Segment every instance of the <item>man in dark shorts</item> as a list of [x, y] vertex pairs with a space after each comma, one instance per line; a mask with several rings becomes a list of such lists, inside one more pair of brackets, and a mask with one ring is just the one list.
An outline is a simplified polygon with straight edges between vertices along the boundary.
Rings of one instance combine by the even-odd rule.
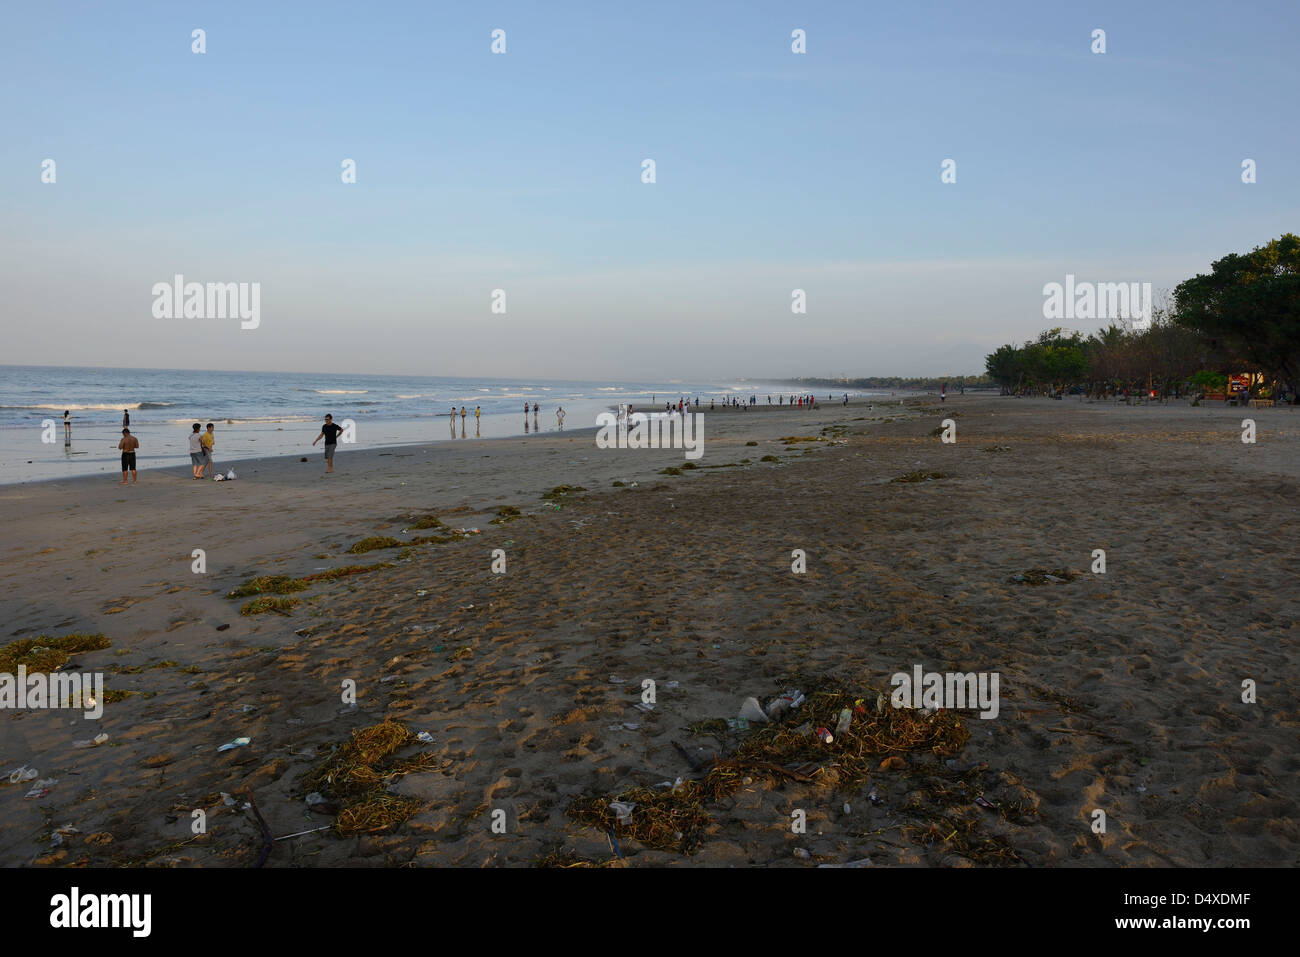
[[140, 443], [130, 432], [128, 428], [122, 428], [122, 436], [118, 447], [121, 451], [122, 485], [127, 484], [127, 474], [130, 470], [132, 484], [136, 484], [137, 478], [136, 467], [136, 451]]
[[333, 472], [333, 459], [337, 444], [337, 436], [344, 429], [332, 422], [332, 415], [326, 413], [321, 432], [312, 443], [313, 447], [321, 438], [325, 438], [324, 455], [327, 467], [326, 474]]

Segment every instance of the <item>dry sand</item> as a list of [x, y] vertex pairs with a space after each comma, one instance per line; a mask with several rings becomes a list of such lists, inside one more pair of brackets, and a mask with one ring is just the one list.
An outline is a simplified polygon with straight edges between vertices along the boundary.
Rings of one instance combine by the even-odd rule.
[[[1299, 862], [1296, 557], [1300, 421], [1295, 412], [955, 396], [941, 409], [937, 402], [708, 414], [704, 466], [752, 460], [747, 466], [657, 474], [684, 461], [681, 451], [599, 451], [588, 432], [338, 454], [336, 474], [324, 478], [319, 455], [245, 462], [235, 483], [191, 482], [187, 468], [143, 472], [136, 488], [97, 479], [0, 487], [7, 529], [0, 555], [5, 639], [103, 631], [112, 647], [74, 657], [84, 672], [105, 671], [107, 688], [139, 693], [107, 706], [99, 722], [59, 710], [0, 713], [0, 772], [28, 764], [57, 782], [43, 798], [24, 798], [29, 786], [0, 783], [0, 864], [249, 866], [261, 843], [252, 815], [218, 797], [249, 787], [275, 836], [326, 826], [331, 818], [307, 811], [300, 779], [352, 731], [392, 717], [430, 735], [437, 768], [395, 780], [392, 790], [424, 799], [428, 808], [387, 833], [342, 838], [329, 829], [276, 842], [266, 866], [527, 865], [556, 850], [602, 864], [616, 857], [604, 833], [575, 825], [564, 812], [575, 797], [692, 776], [674, 740], [703, 757], [735, 745], [687, 730], [701, 719], [733, 717], [748, 694], [767, 701], [793, 672], [833, 675], [849, 688], [887, 689], [891, 673], [925, 669], [1001, 673], [1001, 712], [994, 721], [963, 713], [972, 736], [957, 758], [969, 792], [950, 810], [1029, 865], [1293, 865]], [[914, 754], [871, 779], [879, 798], [761, 777], [708, 810], [713, 822], [693, 856], [619, 842], [625, 865], [970, 864], [948, 836], [914, 829], [947, 766], [936, 755]], [[353, 563], [398, 559], [397, 549], [348, 556], [347, 547], [369, 534], [406, 538], [408, 517], [431, 513], [482, 534], [409, 552], [393, 567], [311, 587], [291, 614], [242, 617], [226, 593], [253, 575], [301, 575]], [[1032, 587], [1012, 577], [1031, 568], [1075, 570], [1078, 579]], [[959, 441], [947, 446], [929, 433], [955, 411]], [[562, 483], [590, 489], [551, 506], [540, 494]], [[644, 678], [659, 683], [654, 712], [635, 710]], [[911, 485], [889, 481], [918, 467], [949, 477]], [[968, 804], [974, 794], [1024, 812], [1007, 816]], [[1247, 413], [1259, 423], [1257, 444], [1242, 444], [1239, 423]], [[524, 513], [509, 525], [488, 524], [503, 504]], [[191, 835], [192, 809], [207, 811], [207, 834]], [[807, 551], [807, 574], [791, 573], [791, 550]], [[791, 810], [807, 811], [807, 834], [791, 833]], [[491, 549], [506, 551], [507, 573], [492, 574]], [[341, 702], [343, 680], [356, 681], [357, 707]], [[226, 754], [215, 747], [243, 734], [252, 744]], [[505, 810], [506, 834], [491, 833], [491, 810]], [[1107, 551], [1106, 574], [1089, 572], [1096, 548]], [[194, 548], [206, 550], [206, 575], [191, 572]], [[1243, 679], [1257, 683], [1258, 703], [1241, 702]], [[787, 449], [780, 435], [829, 438]], [[111, 737], [96, 749], [71, 747], [99, 732]], [[1094, 808], [1106, 811], [1106, 834], [1091, 831]]]

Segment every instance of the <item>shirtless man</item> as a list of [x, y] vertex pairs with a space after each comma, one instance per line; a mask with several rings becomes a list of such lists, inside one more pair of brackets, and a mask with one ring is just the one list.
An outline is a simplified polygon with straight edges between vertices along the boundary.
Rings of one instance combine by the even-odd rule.
[[139, 446], [139, 442], [130, 432], [128, 428], [122, 428], [123, 437], [120, 441], [118, 447], [121, 451], [122, 485], [127, 484], [127, 472], [131, 472], [131, 483], [135, 484], [137, 480], [136, 463], [136, 451]]

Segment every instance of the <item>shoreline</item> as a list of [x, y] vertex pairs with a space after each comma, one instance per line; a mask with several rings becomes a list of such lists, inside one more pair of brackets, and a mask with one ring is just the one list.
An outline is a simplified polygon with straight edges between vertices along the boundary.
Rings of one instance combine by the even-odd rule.
[[[75, 461], [79, 469], [75, 474], [38, 476], [30, 478], [10, 477], [6, 472], [22, 467], [22, 452], [14, 445], [7, 460], [0, 460], [0, 488], [49, 481], [68, 481], [78, 478], [120, 474], [116, 444], [120, 436], [120, 427], [99, 426], [89, 439], [74, 425], [74, 455], [81, 456], [95, 453], [75, 446], [103, 442], [96, 458]], [[259, 423], [239, 434], [232, 457], [220, 459], [226, 466], [321, 453], [321, 447], [311, 448], [307, 437], [314, 436], [320, 425], [313, 420], [308, 427], [295, 432], [273, 422]], [[426, 434], [428, 421], [450, 417], [448, 413], [438, 413], [427, 419], [386, 419], [357, 422], [362, 431], [388, 437], [373, 444], [357, 444], [353, 451], [388, 451], [416, 446], [436, 447], [470, 440], [467, 435], [439, 436]], [[164, 433], [152, 425], [141, 428], [133, 423], [132, 432], [150, 451], [137, 454], [142, 471], [189, 467], [186, 443], [188, 428], [169, 427]], [[547, 423], [544, 414], [536, 419], [539, 429], [521, 430], [517, 413], [484, 415], [477, 424], [471, 411], [462, 422], [462, 426], [476, 425], [475, 441], [559, 435], [553, 409]], [[569, 413], [564, 435], [579, 427], [596, 430], [597, 426], [576, 426], [579, 415], [594, 418], [594, 411], [614, 411], [618, 405], [601, 400], [578, 402]], [[282, 442], [293, 435], [299, 437], [305, 448], [297, 451], [260, 454], [247, 445], [262, 439]], [[218, 452], [224, 452], [230, 445], [232, 430], [240, 427], [238, 419], [232, 424], [218, 422]], [[46, 459], [36, 468], [55, 469], [60, 461]], [[728, 417], [733, 411], [720, 408], [711, 414]], [[158, 435], [164, 436], [161, 454], [155, 450]], [[65, 448], [58, 441], [40, 451]], [[765, 412], [791, 411], [774, 405]], [[871, 397], [850, 402], [871, 404]], [[638, 406], [638, 411], [657, 411], [647, 406]], [[55, 438], [62, 440], [61, 427]], [[65, 451], [63, 462], [72, 457]], [[309, 424], [296, 421], [289, 426]], [[335, 417], [340, 423], [349, 417]], [[764, 408], [756, 405], [750, 412]], [[702, 406], [700, 412], [711, 411]]]

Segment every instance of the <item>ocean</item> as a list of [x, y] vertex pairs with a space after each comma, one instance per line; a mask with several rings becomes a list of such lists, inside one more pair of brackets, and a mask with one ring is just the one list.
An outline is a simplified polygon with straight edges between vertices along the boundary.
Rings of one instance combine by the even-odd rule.
[[[475, 436], [474, 407], [480, 407], [479, 437], [524, 435], [524, 403], [539, 405], [536, 421], [543, 433], [557, 430], [556, 407], [564, 407], [566, 430], [594, 427], [596, 415], [628, 401], [647, 409], [681, 397], [709, 399], [757, 395], [765, 405], [767, 395], [793, 394], [789, 386], [756, 382], [600, 382], [367, 375], [12, 366], [0, 366], [0, 484], [108, 473], [120, 475], [119, 452], [123, 409], [130, 414], [130, 429], [140, 442], [139, 469], [189, 464], [187, 439], [193, 422], [215, 423], [215, 462], [220, 466], [267, 455], [319, 454], [323, 445], [310, 446], [328, 412], [336, 423], [355, 422], [355, 448], [451, 441], [450, 411], [465, 406], [467, 439]], [[62, 415], [68, 409], [72, 422], [72, 444], [65, 446]], [[456, 439], [462, 438], [457, 414]]]

